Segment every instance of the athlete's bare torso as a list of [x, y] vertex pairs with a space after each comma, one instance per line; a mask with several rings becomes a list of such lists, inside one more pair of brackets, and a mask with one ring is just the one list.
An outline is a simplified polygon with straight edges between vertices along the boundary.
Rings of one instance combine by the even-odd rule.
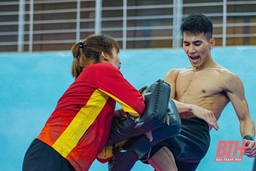
[[[181, 102], [189, 104], [195, 104], [199, 106], [212, 111], [217, 119], [220, 117], [221, 113], [224, 108], [228, 103], [230, 101], [227, 96], [225, 92], [225, 85], [223, 82], [222, 78], [224, 74], [229, 74], [229, 72], [224, 68], [218, 65], [214, 66], [216, 67], [207, 68], [199, 71], [195, 71], [192, 67], [190, 68], [186, 68], [177, 70], [176, 74], [175, 85], [174, 90], [175, 88], [175, 99]], [[193, 113], [180, 113], [181, 118], [185, 118], [194, 117]]]

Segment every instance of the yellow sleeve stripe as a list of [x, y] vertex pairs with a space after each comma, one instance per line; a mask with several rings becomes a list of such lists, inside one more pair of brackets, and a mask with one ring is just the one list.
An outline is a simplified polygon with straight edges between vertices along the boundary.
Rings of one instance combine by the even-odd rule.
[[89, 100], [85, 106], [83, 106], [71, 122], [70, 124], [53, 145], [52, 147], [57, 151], [64, 157], [66, 158], [66, 157], [77, 144], [87, 130], [92, 124], [106, 103], [108, 99], [108, 95], [107, 95], [102, 92], [98, 90], [94, 91], [94, 92]]
[[105, 91], [100, 89], [100, 91], [104, 92], [106, 94], [110, 97], [112, 98], [119, 103], [122, 108], [125, 112], [127, 112], [133, 116], [136, 117], [140, 116], [137, 111], [136, 111], [131, 107], [130, 106], [119, 99], [111, 94], [110, 95], [107, 91], [106, 93]]

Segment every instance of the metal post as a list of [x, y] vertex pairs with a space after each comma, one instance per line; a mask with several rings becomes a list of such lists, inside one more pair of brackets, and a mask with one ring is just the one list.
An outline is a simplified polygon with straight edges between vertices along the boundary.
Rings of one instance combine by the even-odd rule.
[[32, 52], [33, 50], [33, 18], [34, 4], [34, 0], [30, 0], [30, 6], [29, 21], [29, 52]]
[[174, 0], [173, 3], [173, 47], [176, 48], [180, 47], [181, 46], [181, 42], [180, 29], [179, 30], [182, 20], [183, 8], [182, 3], [183, 5], [183, 0]]
[[96, 0], [96, 4], [95, 17], [95, 34], [99, 34], [101, 33], [101, 29], [102, 13], [102, 0]]
[[226, 47], [226, 30], [227, 16], [227, 0], [223, 0], [223, 20], [222, 35], [222, 46], [225, 47]]
[[127, 37], [127, 0], [123, 0], [123, 27], [122, 42], [122, 49], [126, 49]]
[[81, 1], [79, 0], [77, 0], [77, 6], [76, 21], [76, 42], [79, 42], [80, 38], [81, 40], [80, 35], [80, 17], [81, 5]]
[[25, 0], [19, 0], [19, 17], [18, 32], [18, 52], [23, 52], [24, 50], [24, 31], [25, 15], [24, 17], [25, 13]]

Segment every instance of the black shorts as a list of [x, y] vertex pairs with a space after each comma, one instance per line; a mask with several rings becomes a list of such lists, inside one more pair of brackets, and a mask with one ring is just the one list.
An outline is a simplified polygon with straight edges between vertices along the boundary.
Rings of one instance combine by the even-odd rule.
[[57, 152], [54, 149], [43, 142], [37, 139], [35, 139], [31, 144], [26, 153], [24, 159], [22, 169], [22, 171], [75, 171], [75, 170], [71, 164]]
[[173, 155], [174, 155], [176, 163], [177, 166], [179, 171], [192, 171], [196, 169], [198, 165], [201, 160], [206, 154], [208, 150], [210, 143], [210, 137], [208, 124], [203, 120], [195, 117], [193, 118], [189, 118], [187, 119], [181, 118], [182, 126], [180, 134], [174, 137], [169, 138], [159, 143], [152, 147], [152, 149], [150, 153], [150, 157], [151, 157], [160, 149], [165, 146], [165, 147], [169, 148]]

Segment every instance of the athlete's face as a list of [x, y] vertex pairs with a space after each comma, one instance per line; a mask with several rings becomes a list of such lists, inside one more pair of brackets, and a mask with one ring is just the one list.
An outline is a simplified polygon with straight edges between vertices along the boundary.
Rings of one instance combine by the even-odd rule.
[[191, 65], [195, 67], [199, 67], [203, 65], [211, 56], [210, 51], [211, 49], [214, 45], [215, 41], [213, 38], [209, 40], [207, 40], [207, 39], [203, 33], [196, 35], [189, 34], [185, 33], [183, 33], [183, 48], [188, 57], [191, 64]]

